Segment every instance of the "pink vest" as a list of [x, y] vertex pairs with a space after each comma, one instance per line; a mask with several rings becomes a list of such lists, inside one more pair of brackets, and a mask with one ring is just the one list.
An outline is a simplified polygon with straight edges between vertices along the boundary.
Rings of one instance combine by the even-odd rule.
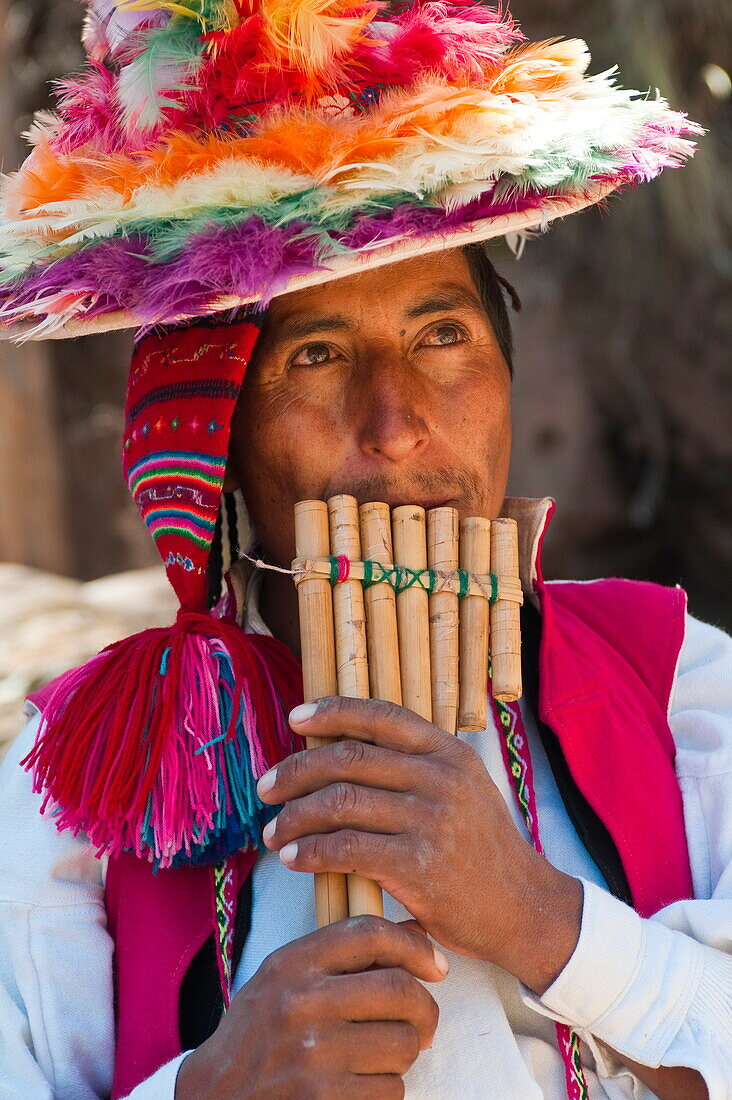
[[[542, 629], [539, 662], [539, 717], [556, 735], [573, 780], [608, 831], [619, 853], [636, 910], [645, 917], [674, 901], [693, 895], [680, 792], [674, 770], [675, 748], [666, 716], [684, 632], [685, 593], [647, 583], [613, 580], [544, 583], [540, 578], [536, 586], [541, 603]], [[115, 941], [117, 1045], [113, 1098], [122, 1097], [181, 1050], [178, 1026], [180, 985], [189, 965], [212, 932], [211, 870], [204, 868], [169, 870], [152, 875], [148, 866], [129, 855], [110, 861], [105, 891], [110, 931]], [[242, 854], [237, 867], [240, 884], [250, 872], [257, 854]]]

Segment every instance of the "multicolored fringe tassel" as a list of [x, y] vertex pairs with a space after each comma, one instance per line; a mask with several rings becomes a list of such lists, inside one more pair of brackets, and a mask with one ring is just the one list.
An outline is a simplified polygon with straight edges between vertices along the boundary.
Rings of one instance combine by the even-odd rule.
[[160, 868], [219, 861], [238, 850], [260, 846], [262, 828], [276, 811], [260, 802], [256, 794], [257, 779], [295, 748], [286, 715], [300, 697], [300, 671], [288, 651], [273, 639], [245, 634], [236, 623], [183, 611], [173, 627], [152, 629], [112, 645], [83, 666], [61, 677], [46, 707], [36, 743], [22, 764], [34, 770], [34, 790], [44, 794], [43, 808], [54, 807], [57, 828], [87, 833], [98, 854], [128, 851]]
[[[518, 703], [506, 704], [494, 699], [489, 692], [496, 726], [502, 733], [501, 746], [505, 768], [511, 782], [518, 806], [522, 814], [535, 849], [538, 853], [543, 853], [539, 830], [532, 766], [527, 739]], [[566, 1025], [556, 1022], [555, 1026], [560, 1053], [564, 1064], [568, 1100], [589, 1100], [589, 1090], [582, 1065], [579, 1035]]]

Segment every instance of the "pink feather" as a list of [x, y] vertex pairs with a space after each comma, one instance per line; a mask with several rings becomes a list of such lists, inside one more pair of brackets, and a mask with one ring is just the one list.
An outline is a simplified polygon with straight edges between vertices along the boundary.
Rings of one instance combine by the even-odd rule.
[[63, 123], [60, 133], [51, 143], [56, 153], [69, 153], [73, 150], [88, 143], [98, 151], [109, 152], [119, 151], [125, 144], [125, 137], [115, 99], [116, 78], [111, 71], [98, 61], [90, 58], [87, 68], [84, 72], [59, 84], [58, 110]]

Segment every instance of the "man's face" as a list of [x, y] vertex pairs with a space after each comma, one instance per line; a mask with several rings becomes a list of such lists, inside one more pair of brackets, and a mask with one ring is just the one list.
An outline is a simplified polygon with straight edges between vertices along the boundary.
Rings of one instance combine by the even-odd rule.
[[288, 565], [294, 554], [293, 505], [300, 500], [350, 493], [361, 502], [377, 500], [397, 504], [454, 505], [462, 515], [498, 516], [504, 494], [510, 454], [510, 374], [462, 253], [455, 249], [435, 256], [417, 258], [274, 299], [244, 384], [232, 428], [229, 475], [242, 489], [252, 522], [264, 550], [279, 564]]

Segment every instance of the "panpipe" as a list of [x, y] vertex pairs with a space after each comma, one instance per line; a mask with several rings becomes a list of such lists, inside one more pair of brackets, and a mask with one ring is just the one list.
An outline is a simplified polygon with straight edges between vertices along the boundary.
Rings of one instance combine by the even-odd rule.
[[[517, 523], [512, 519], [461, 518], [454, 507], [394, 506], [376, 502], [359, 505], [354, 497], [338, 494], [327, 501], [307, 500], [295, 505], [296, 558], [291, 566], [298, 592], [304, 701], [332, 695], [380, 699], [405, 706], [448, 732], [484, 730], [487, 722], [489, 670], [493, 697], [504, 702], [516, 701], [522, 692], [521, 669], [520, 607], [523, 599], [519, 576]], [[315, 875], [315, 896], [318, 927], [362, 913], [383, 915], [382, 893], [376, 884], [357, 876], [328, 873]], [[307, 748], [328, 744], [327, 739], [310, 737]]]

